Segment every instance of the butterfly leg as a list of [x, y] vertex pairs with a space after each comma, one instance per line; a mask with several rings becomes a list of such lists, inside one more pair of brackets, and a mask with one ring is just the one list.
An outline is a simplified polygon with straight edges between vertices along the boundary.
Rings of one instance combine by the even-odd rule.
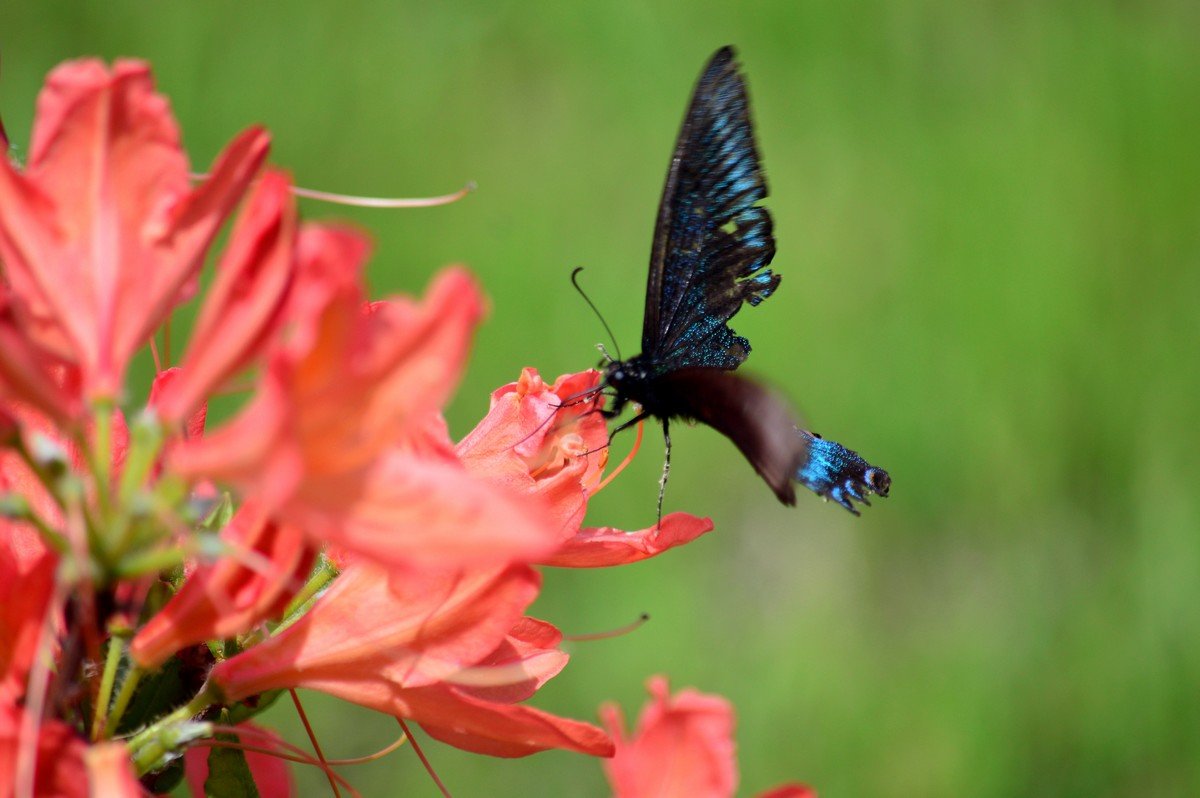
[[665, 443], [665, 458], [662, 475], [660, 479], [660, 488], [658, 497], [657, 514], [657, 525], [661, 527], [663, 502], [665, 494], [665, 490], [669, 475], [670, 469], [671, 441], [669, 433], [669, 419], [663, 418], [663, 431]]
[[610, 445], [617, 434], [637, 424], [650, 416], [648, 412], [641, 412], [634, 417], [620, 425], [610, 432], [607, 445]]

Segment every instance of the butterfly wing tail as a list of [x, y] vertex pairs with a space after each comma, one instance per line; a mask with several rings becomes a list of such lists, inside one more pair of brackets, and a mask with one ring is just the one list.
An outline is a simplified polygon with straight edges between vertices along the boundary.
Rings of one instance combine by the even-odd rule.
[[855, 515], [861, 514], [853, 500], [869, 506], [868, 494], [888, 497], [891, 481], [888, 472], [869, 463], [856, 452], [838, 443], [802, 429], [797, 429], [794, 436], [803, 442], [804, 457], [795, 474], [795, 479], [820, 496], [833, 500]]

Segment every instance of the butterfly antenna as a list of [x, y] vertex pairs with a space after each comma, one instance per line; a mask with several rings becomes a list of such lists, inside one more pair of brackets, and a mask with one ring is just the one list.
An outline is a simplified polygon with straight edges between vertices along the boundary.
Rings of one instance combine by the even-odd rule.
[[[609, 336], [617, 352], [617, 360], [623, 360], [616, 338], [608, 324], [595, 305], [580, 286], [577, 280], [577, 276], [583, 269], [583, 267], [576, 267], [573, 271], [570, 278], [573, 285], [577, 291], [593, 311], [602, 324]], [[601, 347], [601, 351], [607, 356], [607, 352]]]

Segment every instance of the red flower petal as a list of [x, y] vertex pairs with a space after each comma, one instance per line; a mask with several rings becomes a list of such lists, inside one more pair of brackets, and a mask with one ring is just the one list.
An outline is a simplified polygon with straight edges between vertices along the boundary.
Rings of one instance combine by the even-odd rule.
[[[518, 381], [495, 390], [488, 415], [454, 449], [471, 471], [513, 491], [535, 497], [548, 507], [559, 532], [559, 549], [539, 563], [565, 567], [602, 567], [639, 561], [688, 542], [713, 529], [712, 520], [674, 512], [663, 519], [661, 526], [628, 533], [609, 527], [581, 529], [589, 494], [597, 487], [606, 461], [608, 434], [604, 417], [595, 411], [603, 402], [587, 396], [599, 386], [600, 374], [593, 370], [558, 377], [553, 386], [547, 386], [534, 369], [526, 368]], [[429, 436], [436, 439], [437, 429], [429, 429]]]
[[53, 373], [62, 366], [60, 362], [27, 337], [14, 318], [10, 291], [0, 286], [0, 396], [26, 401], [61, 424], [76, 418], [81, 414], [82, 406], [77, 395], [63, 390]]
[[190, 345], [181, 363], [181, 377], [172, 382], [155, 403], [161, 415], [168, 421], [178, 421], [201, 405], [210, 392], [260, 354], [261, 347], [278, 321], [295, 270], [296, 220], [289, 179], [281, 173], [268, 171], [255, 187], [236, 222], [193, 329]]
[[459, 690], [441, 686], [406, 690], [402, 698], [403, 714], [413, 717], [431, 737], [464, 750], [500, 757], [521, 757], [553, 748], [559, 748], [599, 757], [610, 757], [614, 752], [613, 741], [600, 729], [590, 724], [560, 717], [525, 705], [500, 704], [476, 699]]
[[528, 566], [438, 574], [422, 571], [394, 575], [359, 563], [351, 565], [308, 613], [278, 635], [214, 667], [210, 680], [232, 701], [271, 689], [299, 686], [319, 690], [381, 712], [414, 719], [432, 735], [462, 749], [500, 756], [521, 756], [556, 746], [604, 757], [612, 752], [611, 740], [597, 727], [510, 703], [528, 696], [565, 665], [566, 655], [554, 648], [559, 634], [550, 625], [520, 616], [537, 592], [541, 578]]
[[582, 529], [551, 556], [541, 562], [547, 565], [566, 567], [600, 567], [632, 563], [655, 556], [669, 549], [689, 542], [714, 528], [710, 518], [700, 518], [680, 511], [664, 516], [660, 525], [633, 532], [626, 532], [609, 527]]
[[538, 592], [541, 577], [527, 565], [466, 572], [413, 571], [391, 578], [387, 572], [361, 563], [351, 565], [305, 615], [279, 634], [216, 666], [211, 677], [231, 701], [272, 689], [302, 687], [320, 690], [383, 712], [391, 712], [394, 694], [402, 689], [430, 684], [445, 676], [475, 665], [497, 648]]
[[16, 700], [24, 695], [26, 678], [34, 658], [47, 606], [53, 587], [57, 556], [44, 545], [36, 532], [9, 521], [0, 521], [0, 702]]
[[302, 496], [284, 505], [279, 513], [304, 528], [313, 538], [355, 552], [378, 564], [396, 567], [474, 567], [513, 560], [535, 560], [555, 548], [554, 528], [536, 504], [532, 505], [514, 494], [468, 472], [458, 462], [424, 459], [399, 450], [379, 457], [365, 469], [305, 482]]
[[[316, 553], [298, 528], [269, 519], [254, 502], [247, 502], [238, 511], [220, 536], [223, 541], [243, 552], [246, 556], [227, 555], [212, 565], [203, 565], [189, 575], [182, 588], [135, 636], [129, 652], [142, 668], [154, 668], [185, 646], [210, 640], [234, 637], [251, 629], [263, 621], [280, 615], [312, 568]], [[248, 556], [256, 558], [256, 568], [245, 561]]]
[[660, 796], [689, 796], [693, 798], [730, 798], [736, 789], [738, 777], [733, 738], [734, 718], [732, 706], [724, 698], [686, 689], [671, 697], [666, 677], [656, 676], [646, 683], [652, 699], [642, 712], [636, 733], [632, 738], [625, 738], [623, 719], [619, 708], [610, 705], [601, 709], [602, 719], [616, 742], [616, 754], [604, 766], [616, 798], [648, 798]]
[[109, 742], [89, 747], [85, 754], [89, 795], [107, 798], [142, 798], [146, 793], [139, 782], [133, 767], [128, 748], [122, 742]]
[[188, 442], [171, 454], [171, 462], [187, 475], [224, 480], [261, 499], [275, 514], [304, 528], [316, 541], [330, 543], [394, 567], [435, 561], [442, 567], [534, 558], [554, 549], [555, 533], [538, 509], [470, 474], [443, 453], [406, 442], [424, 440], [430, 417], [450, 393], [462, 369], [473, 331], [483, 311], [483, 300], [473, 280], [463, 270], [449, 270], [436, 279], [423, 303], [401, 300], [364, 306], [357, 276], [367, 245], [359, 235], [332, 228], [306, 228], [300, 237], [301, 269], [287, 309], [288, 333], [276, 349], [256, 397], [233, 422], [199, 440]]
[[[0, 702], [0, 790], [13, 789], [16, 784], [19, 754], [32, 752], [36, 759], [34, 771], [33, 795], [60, 798], [89, 798], [87, 770], [84, 760], [86, 745], [67, 724], [49, 719], [43, 720], [39, 727], [36, 747], [26, 748], [21, 745], [20, 738], [24, 709], [10, 702]], [[0, 792], [0, 795], [9, 796], [10, 792]]]
[[563, 636], [552, 624], [526, 617], [519, 620], [499, 647], [468, 672], [452, 675], [449, 680], [457, 691], [484, 700], [505, 703], [514, 703], [526, 700], [565, 667], [570, 657], [558, 648]]
[[469, 469], [517, 492], [535, 496], [549, 509], [559, 529], [560, 541], [578, 532], [585, 512], [588, 492], [598, 481], [608, 456], [606, 422], [599, 413], [591, 412], [597, 406], [588, 402], [562, 407], [563, 400], [594, 389], [598, 385], [599, 373], [593, 370], [559, 377], [553, 386], [547, 386], [534, 368], [525, 368], [518, 382], [501, 387], [493, 393], [488, 415], [456, 446], [456, 452]]
[[24, 328], [40, 345], [82, 368], [84, 395], [118, 397], [128, 360], [180, 298], [184, 284], [191, 280], [221, 222], [244, 191], [267, 153], [267, 135], [254, 129], [241, 136], [214, 165], [210, 179], [192, 191], [176, 125], [164, 98], [155, 93], [148, 66], [138, 62], [118, 61], [110, 72], [96, 60], [63, 64], [51, 73], [39, 100], [29, 162], [24, 176], [5, 158], [0, 158], [0, 251]]

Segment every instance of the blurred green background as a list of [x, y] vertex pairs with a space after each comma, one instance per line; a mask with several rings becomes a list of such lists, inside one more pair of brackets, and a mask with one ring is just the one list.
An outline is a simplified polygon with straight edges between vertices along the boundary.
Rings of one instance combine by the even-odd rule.
[[[794, 510], [780, 507], [728, 442], [707, 428], [679, 429], [667, 507], [713, 516], [718, 531], [690, 546], [635, 567], [549, 574], [534, 612], [574, 634], [621, 626], [646, 610], [654, 619], [634, 635], [571, 647], [573, 663], [535, 699], [538, 706], [588, 720], [610, 698], [637, 712], [650, 673], [727, 696], [737, 705], [743, 795], [789, 778], [811, 782], [824, 796], [1200, 795], [1200, 546], [1197, 315], [1200, 293], [1200, 5], [1182, 2], [544, 3], [120, 3], [7, 3], [0, 7], [0, 109], [14, 141], [24, 146], [41, 77], [59, 60], [86, 55], [149, 58], [201, 168], [246, 124], [263, 122], [274, 132], [274, 157], [305, 187], [372, 195], [437, 195], [475, 179], [480, 190], [451, 208], [365, 212], [305, 203], [309, 217], [355, 219], [377, 238], [370, 279], [376, 294], [419, 291], [443, 263], [467, 262], [495, 303], [449, 417], [459, 435], [484, 413], [488, 392], [532, 364], [549, 376], [594, 365], [603, 331], [567, 282], [572, 266], [587, 266], [583, 280], [630, 355], [639, 341], [645, 267], [660, 188], [687, 96], [705, 59], [720, 44], [737, 44], [748, 76], [776, 225], [781, 291], [733, 325], [756, 345], [746, 369], [780, 385], [815, 427], [892, 471], [894, 494], [857, 519], [806, 494]], [[555, 751], [514, 762], [472, 756], [429, 742], [430, 757], [455, 795], [604, 795], [599, 762]], [[652, 429], [634, 467], [592, 503], [591, 522], [638, 528], [653, 522], [661, 438]], [[393, 721], [310, 698], [329, 756], [361, 756], [397, 736]], [[346, 771], [365, 795], [435, 795], [414, 756], [402, 749], [382, 762]], [[281, 704], [270, 718], [301, 743], [297, 722]], [[306, 771], [301, 794], [326, 794], [323, 779]]]

